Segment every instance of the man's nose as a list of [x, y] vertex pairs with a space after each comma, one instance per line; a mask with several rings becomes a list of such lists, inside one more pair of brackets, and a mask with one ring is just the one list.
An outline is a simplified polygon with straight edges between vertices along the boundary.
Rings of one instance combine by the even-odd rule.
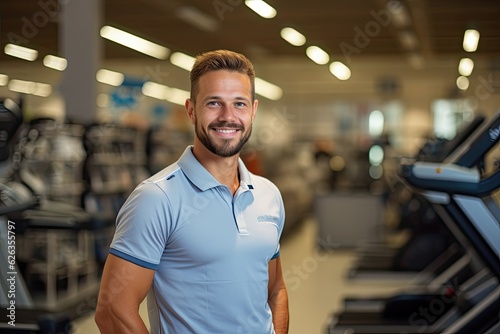
[[219, 116], [219, 120], [228, 121], [233, 121], [237, 118], [235, 118], [234, 107], [227, 105], [225, 105], [221, 110], [221, 112]]

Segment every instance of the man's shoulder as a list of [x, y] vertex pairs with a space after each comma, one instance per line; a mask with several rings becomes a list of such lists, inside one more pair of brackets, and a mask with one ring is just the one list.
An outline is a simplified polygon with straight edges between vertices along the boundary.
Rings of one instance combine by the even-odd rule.
[[[149, 177], [138, 185], [135, 190], [141, 192], [152, 192], [161, 191], [165, 193], [170, 189], [175, 188], [178, 183], [173, 181], [176, 180], [183, 176], [182, 172], [180, 168], [176, 162], [175, 162]], [[169, 182], [172, 180], [173, 182]]]
[[267, 191], [271, 190], [280, 193], [279, 188], [269, 179], [263, 176], [258, 175], [251, 173], [252, 185], [254, 189]]

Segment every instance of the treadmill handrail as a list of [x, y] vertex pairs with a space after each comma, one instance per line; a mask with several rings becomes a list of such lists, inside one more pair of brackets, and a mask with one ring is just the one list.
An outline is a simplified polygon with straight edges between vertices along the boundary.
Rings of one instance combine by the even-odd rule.
[[472, 167], [477, 165], [488, 151], [500, 140], [500, 111], [498, 111], [491, 119], [485, 122], [461, 145], [443, 162], [450, 163], [465, 167]]
[[[401, 166], [401, 175], [411, 185], [421, 189], [437, 191], [448, 193], [468, 195], [480, 197], [490, 194], [500, 187], [500, 170], [496, 170], [493, 174], [476, 182], [471, 182], [470, 176], [467, 172], [463, 172], [465, 179], [460, 175], [460, 170], [454, 170], [453, 176], [447, 173], [436, 173], [432, 175], [427, 175], [424, 173], [420, 173], [416, 170], [424, 168], [436, 168], [436, 163], [430, 163], [420, 162], [418, 165], [414, 164], [405, 164]], [[446, 169], [447, 165], [443, 164], [442, 168]]]

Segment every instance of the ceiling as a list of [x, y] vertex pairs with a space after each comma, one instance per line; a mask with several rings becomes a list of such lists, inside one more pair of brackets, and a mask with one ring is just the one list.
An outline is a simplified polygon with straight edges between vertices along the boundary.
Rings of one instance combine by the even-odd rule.
[[[360, 57], [386, 55], [403, 56], [413, 51], [427, 57], [463, 53], [462, 44], [464, 30], [472, 26], [480, 31], [481, 37], [477, 54], [500, 56], [500, 0], [412, 0], [402, 1], [402, 5], [384, 0], [338, 0], [334, 1], [318, 0], [267, 0], [278, 11], [274, 19], [263, 19], [248, 8], [242, 0], [103, 0], [103, 24], [113, 25], [163, 45], [174, 51], [180, 51], [193, 55], [210, 49], [225, 48], [247, 53], [253, 58], [266, 57], [305, 57], [305, 47], [314, 44], [321, 47], [333, 57]], [[39, 50], [41, 55], [47, 53], [58, 54], [58, 26], [56, 18], [45, 24], [42, 20], [33, 37], [27, 36], [26, 21], [34, 23], [36, 14], [44, 10], [40, 3], [56, 3], [56, 0], [37, 1], [33, 0], [0, 0], [0, 23], [2, 48], [14, 36], [18, 36], [23, 45]], [[179, 18], [180, 9], [187, 7], [193, 7], [212, 18], [211, 26], [214, 31], [206, 31], [192, 25]], [[105, 59], [145, 57], [144, 55], [106, 40], [104, 44], [104, 55]], [[280, 29], [286, 26], [291, 26], [304, 34], [308, 39], [306, 45], [299, 47], [292, 46], [280, 37]], [[404, 6], [410, 15], [409, 21], [398, 28], [396, 15], [391, 15]], [[401, 31], [414, 33], [418, 40], [405, 47], [398, 36]], [[12, 58], [1, 53], [0, 60]]]
[[[359, 63], [368, 63], [372, 67], [394, 65], [394, 71], [402, 70], [392, 62], [397, 59], [412, 68], [436, 59], [442, 64], [452, 57], [454, 70], [460, 58], [469, 55], [461, 48], [465, 29], [472, 28], [478, 29], [481, 35], [478, 48], [473, 57], [481, 58], [498, 67], [500, 58], [500, 0], [402, 0], [398, 1], [384, 0], [266, 0], [278, 13], [273, 19], [264, 19], [251, 10], [240, 0], [102, 0], [103, 12], [102, 24], [117, 27], [167, 47], [173, 52], [178, 51], [193, 55], [209, 50], [223, 48], [245, 53], [255, 63], [264, 64], [279, 84], [285, 85], [291, 79], [284, 72], [290, 72], [291, 67], [282, 65], [292, 60], [294, 64], [304, 64], [296, 71], [313, 79], [331, 77], [324, 68], [317, 65], [307, 58], [305, 51], [308, 46], [317, 45], [327, 52], [332, 60], [338, 60], [354, 67]], [[48, 22], [43, 20], [44, 15], [55, 9], [54, 4], [72, 0], [0, 0], [0, 47], [17, 37], [19, 44], [39, 50], [38, 62], [46, 54], [59, 54], [58, 35], [58, 18], [56, 14]], [[145, 61], [151, 58], [140, 53], [103, 39], [103, 56], [105, 60], [132, 60]], [[306, 36], [307, 42], [302, 46], [292, 46], [280, 37], [280, 29], [287, 26], [295, 28]], [[204, 14], [200, 21], [207, 20], [211, 31], [203, 30], [180, 18], [179, 14], [188, 7]], [[27, 63], [0, 52], [0, 71], [8, 69], [6, 64]], [[27, 26], [36, 22], [35, 32], [27, 30]], [[321, 89], [323, 82], [317, 85], [311, 85], [311, 90]], [[402, 20], [401, 9], [407, 14], [406, 20]]]

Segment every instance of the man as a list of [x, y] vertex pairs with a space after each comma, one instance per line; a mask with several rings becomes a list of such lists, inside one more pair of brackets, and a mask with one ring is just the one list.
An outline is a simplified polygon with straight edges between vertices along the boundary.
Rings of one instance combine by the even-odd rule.
[[116, 231], [104, 270], [95, 318], [102, 333], [139, 334], [148, 331], [138, 312], [139, 306], [147, 295], [151, 333], [221, 333], [283, 334], [288, 332], [288, 299], [279, 256], [279, 239], [284, 225], [284, 209], [281, 196], [277, 188], [267, 179], [250, 173], [239, 157], [240, 152], [250, 135], [258, 104], [255, 95], [253, 66], [247, 58], [240, 54], [225, 50], [217, 50], [198, 56], [191, 72], [191, 95], [185, 104], [188, 116], [195, 129], [194, 145], [188, 147], [178, 161], [140, 184], [130, 196], [118, 214]]

